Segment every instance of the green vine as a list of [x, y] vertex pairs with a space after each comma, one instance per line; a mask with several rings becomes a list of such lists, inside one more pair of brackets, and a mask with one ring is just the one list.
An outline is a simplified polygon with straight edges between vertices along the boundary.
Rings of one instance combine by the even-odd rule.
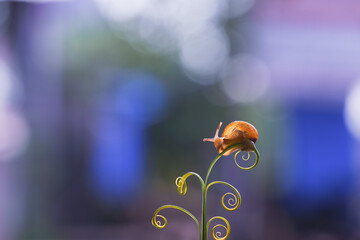
[[[253, 151], [256, 155], [256, 159], [254, 164], [248, 167], [242, 167], [237, 161], [237, 157], [245, 143], [238, 143], [228, 147], [217, 156], [210, 165], [206, 175], [205, 182], [198, 173], [190, 172], [186, 173], [182, 176], [177, 178], [175, 181], [179, 195], [185, 195], [187, 191], [187, 186], [186, 181], [188, 177], [193, 176], [199, 179], [202, 190], [202, 212], [201, 225], [195, 216], [188, 211], [178, 206], [172, 205], [166, 205], [162, 206], [155, 211], [152, 220], [152, 224], [157, 228], [161, 229], [167, 226], [167, 220], [164, 216], [157, 214], [164, 209], [171, 208], [179, 210], [189, 215], [197, 223], [199, 234], [199, 240], [207, 240], [208, 232], [210, 223], [215, 219], [223, 221], [225, 225], [221, 224], [217, 224], [212, 228], [211, 233], [214, 240], [224, 240], [230, 235], [230, 226], [228, 221], [224, 218], [220, 216], [216, 216], [207, 221], [207, 192], [210, 187], [216, 184], [223, 184], [230, 188], [234, 193], [229, 192], [224, 194], [221, 199], [221, 203], [224, 209], [231, 211], [237, 210], [241, 203], [241, 196], [237, 189], [227, 182], [221, 181], [215, 181], [208, 183], [209, 176], [216, 162], [228, 151], [234, 148], [239, 149], [235, 154], [234, 157], [235, 164], [242, 170], [251, 170], [259, 163], [259, 153], [254, 144], [253, 145]], [[250, 153], [247, 151], [247, 157], [242, 156], [241, 160], [246, 161], [250, 159]], [[225, 230], [225, 234], [223, 237], [221, 231], [217, 231], [218, 228]], [[225, 202], [225, 196], [229, 196], [228, 200]]]

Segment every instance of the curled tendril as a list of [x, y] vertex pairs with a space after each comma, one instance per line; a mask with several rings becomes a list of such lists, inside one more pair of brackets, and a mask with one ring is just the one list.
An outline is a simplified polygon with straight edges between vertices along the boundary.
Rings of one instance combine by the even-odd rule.
[[[240, 202], [241, 198], [238, 198], [235, 194], [231, 193], [227, 193], [223, 195], [222, 200], [222, 205], [225, 209], [229, 211], [233, 211], [237, 209], [240, 205]], [[230, 207], [227, 207], [224, 202], [224, 200], [227, 195], [229, 195], [231, 196], [228, 200], [227, 202]]]
[[244, 154], [242, 157], [242, 160], [246, 161], [250, 159], [250, 152], [246, 152], [247, 154], [246, 158]]
[[[167, 225], [167, 220], [164, 216], [160, 215], [154, 215], [154, 216], [151, 221], [153, 226], [159, 229], [165, 228]], [[157, 217], [161, 218], [161, 220], [162, 218], [164, 222], [163, 223], [159, 220], [157, 220]]]
[[[234, 156], [234, 159], [235, 163], [240, 169], [245, 170], [250, 170], [254, 168], [258, 164], [259, 158], [259, 154], [256, 148], [255, 148], [254, 152], [256, 155], [256, 159], [254, 164], [248, 167], [243, 167], [238, 164], [237, 159], [237, 155], [241, 152], [243, 151], [241, 150], [237, 151]], [[244, 161], [248, 161], [250, 158], [250, 152], [246, 152], [247, 154], [245, 158], [245, 155], [242, 155], [241, 159]]]
[[[230, 233], [230, 226], [228, 221], [224, 218], [219, 216], [215, 216], [208, 221], [207, 225], [207, 229], [209, 228], [209, 224], [215, 219], [219, 219], [225, 222], [226, 226], [222, 224], [218, 224], [213, 227], [211, 233], [212, 233], [212, 237], [216, 240], [226, 240]], [[223, 236], [222, 232], [216, 230], [219, 228], [223, 228], [225, 231], [225, 235]]]
[[177, 190], [180, 195], [185, 195], [187, 191], [186, 177], [185, 179], [182, 177], [178, 177], [175, 181], [176, 187], [177, 185]]
[[[195, 216], [185, 209], [175, 205], [166, 205], [162, 206], [155, 211], [152, 219], [151, 222], [153, 226], [159, 229], [162, 229], [166, 227], [167, 225], [167, 219], [163, 216], [158, 214], [161, 210], [169, 208], [176, 209], [181, 211], [189, 215], [196, 223], [200, 234], [200, 226], [198, 220], [194, 217]], [[163, 220], [163, 223], [158, 219], [159, 218]]]
[[187, 188], [186, 179], [191, 176], [196, 176], [199, 180], [201, 184], [202, 188], [204, 188], [204, 182], [202, 178], [196, 173], [192, 172], [189, 172], [178, 178], [175, 181], [176, 187], [177, 185], [177, 190], [180, 195], [185, 195], [187, 191]]
[[[223, 208], [229, 211], [233, 211], [240, 207], [241, 201], [241, 196], [237, 189], [230, 184], [226, 182], [220, 181], [215, 181], [213, 182], [212, 182], [207, 186], [206, 191], [210, 188], [209, 187], [215, 184], [223, 184], [231, 188], [234, 192], [235, 193], [231, 193], [229, 192], [224, 194], [222, 197], [221, 201]], [[230, 196], [227, 201], [227, 205], [229, 205], [230, 206], [226, 206], [225, 202], [225, 198], [226, 196]]]

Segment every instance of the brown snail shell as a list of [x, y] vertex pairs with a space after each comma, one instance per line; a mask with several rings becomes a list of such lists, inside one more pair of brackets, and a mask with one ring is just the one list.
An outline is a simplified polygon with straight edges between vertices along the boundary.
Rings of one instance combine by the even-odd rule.
[[228, 147], [235, 144], [240, 143], [244, 145], [238, 148], [234, 148], [224, 153], [225, 156], [230, 154], [235, 151], [241, 150], [246, 152], [253, 151], [255, 147], [254, 145], [258, 138], [258, 133], [255, 127], [249, 123], [244, 121], [234, 121], [226, 126], [221, 137], [218, 136], [219, 132], [222, 123], [221, 121], [215, 133], [214, 138], [204, 138], [203, 141], [215, 142], [214, 143], [216, 150], [220, 153]]

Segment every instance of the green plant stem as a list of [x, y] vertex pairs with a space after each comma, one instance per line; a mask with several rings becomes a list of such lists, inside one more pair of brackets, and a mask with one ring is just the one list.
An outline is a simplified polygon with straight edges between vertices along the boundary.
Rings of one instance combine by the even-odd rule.
[[[240, 148], [245, 145], [242, 143], [237, 143], [239, 144], [235, 144], [228, 147], [219, 154], [217, 156], [210, 165], [210, 166], [207, 172], [204, 184], [205, 187], [202, 190], [202, 220], [201, 224], [202, 232], [202, 238], [199, 240], [207, 240], [207, 234], [208, 230], [206, 216], [207, 218], [207, 203], [206, 198], [207, 190], [209, 186], [208, 183], [208, 179], [213, 167], [215, 164], [220, 158], [222, 156], [228, 151], [231, 149], [236, 148]], [[259, 153], [254, 144], [254, 151], [256, 155], [256, 161], [252, 166], [245, 168], [244, 168], [240, 166], [235, 162], [238, 167], [244, 170], [249, 170], [255, 167], [258, 163], [259, 157]], [[226, 184], [227, 185], [237, 191], [233, 186]], [[212, 185], [213, 183], [209, 184]], [[235, 157], [236, 159], [236, 154]]]
[[[161, 207], [156, 210], [152, 219], [152, 223], [155, 227], [159, 228], [163, 228], [167, 225], [167, 221], [165, 217], [161, 215], [158, 215], [159, 211], [166, 208], [171, 208], [179, 210], [189, 215], [196, 223], [198, 227], [199, 233], [199, 240], [207, 240], [209, 223], [215, 219], [219, 219], [224, 221], [226, 225], [216, 225], [213, 229], [212, 234], [213, 238], [217, 239], [214, 233], [214, 228], [219, 227], [224, 228], [227, 232], [223, 239], [227, 238], [230, 232], [230, 227], [228, 222], [225, 218], [217, 216], [212, 218], [207, 222], [207, 191], [209, 187], [215, 184], [223, 184], [231, 188], [235, 193], [238, 201], [232, 208], [226, 207], [224, 204], [224, 198], [226, 194], [223, 196], [222, 201], [223, 207], [227, 210], [232, 211], [238, 208], [240, 204], [241, 198], [240, 194], [235, 187], [225, 182], [221, 181], [215, 181], [208, 184], [208, 179], [213, 167], [218, 160], [228, 151], [233, 148], [237, 148], [242, 149], [245, 143], [239, 143], [228, 147], [223, 151], [219, 154], [216, 157], [210, 165], [206, 175], [205, 182], [198, 174], [193, 172], [189, 172], [180, 177], [175, 181], [178, 188], [178, 194], [185, 195], [187, 190], [186, 181], [187, 178], [193, 175], [198, 178], [201, 184], [202, 192], [202, 213], [201, 226], [196, 218], [188, 211], [178, 206], [174, 205], [165, 205]], [[236, 161], [236, 156], [241, 150], [235, 154], [234, 160], [236, 164], [240, 169], [247, 170], [253, 169], [258, 163], [259, 159], [259, 153], [254, 144], [254, 151], [256, 155], [256, 161], [252, 166], [248, 167], [241, 167]], [[165, 221], [164, 224], [157, 220], [157, 217], [161, 218]], [[248, 159], [242, 158], [246, 161]]]
[[206, 189], [202, 189], [202, 223], [201, 221], [202, 235], [201, 233], [202, 238], [201, 240], [207, 239], [207, 231], [206, 222], [207, 224], [206, 217], [207, 213], [206, 208], [207, 205], [206, 200]]
[[202, 232], [202, 239], [199, 240], [207, 240], [207, 230], [208, 232], [207, 223], [207, 206], [206, 195], [208, 183], [208, 179], [212, 169], [215, 164], [223, 154], [227, 152], [229, 150], [236, 147], [240, 147], [244, 145], [241, 143], [239, 144], [235, 144], [227, 148], [219, 154], [218, 155], [213, 161], [208, 169], [204, 184], [205, 188], [202, 191], [202, 220], [201, 224]]

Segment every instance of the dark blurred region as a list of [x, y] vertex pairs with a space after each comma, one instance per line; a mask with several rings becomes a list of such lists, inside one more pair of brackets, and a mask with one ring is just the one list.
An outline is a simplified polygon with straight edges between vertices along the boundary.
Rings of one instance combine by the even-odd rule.
[[226, 212], [219, 202], [227, 189], [213, 189], [208, 197], [208, 216], [218, 215], [226, 217], [231, 225], [230, 239], [258, 240], [267, 239], [335, 240], [360, 238], [360, 185], [358, 175], [360, 155], [360, 43], [359, 20], [360, 2], [353, 0], [320, 1], [250, 0], [164, 0], [116, 0], [72, 1], [31, 0], [27, 1], [0, 1], [0, 240], [87, 239], [121, 239], [126, 240], [197, 239], [196, 225], [184, 214], [169, 210], [162, 212], [168, 219], [168, 226], [162, 230], [155, 229], [150, 222], [153, 212], [162, 204], [177, 204], [200, 216], [201, 192], [198, 182], [189, 179], [187, 196], [178, 196], [174, 182], [177, 176], [192, 170], [203, 176], [217, 152], [212, 144], [202, 142], [203, 137], [212, 137], [220, 120], [226, 125], [235, 119], [251, 122], [259, 132], [258, 148], [261, 154], [259, 166], [249, 172], [238, 169], [229, 155], [217, 163], [211, 178], [228, 181], [240, 190], [243, 205], [235, 212]]

